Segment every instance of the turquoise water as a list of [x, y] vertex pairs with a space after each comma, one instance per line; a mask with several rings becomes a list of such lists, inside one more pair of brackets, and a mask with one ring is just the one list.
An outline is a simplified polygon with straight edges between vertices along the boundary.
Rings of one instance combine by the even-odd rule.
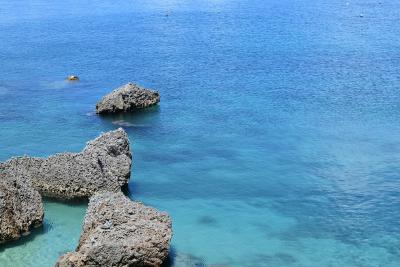
[[[57, 152], [81, 150], [87, 141], [122, 124], [131, 137], [134, 161], [129, 189], [131, 198], [170, 212], [175, 224], [170, 266], [400, 266], [400, 53], [400, 2], [363, 0], [343, 1], [265, 0], [190, 0], [83, 1], [1, 0], [0, 10], [0, 161], [15, 155], [47, 156]], [[18, 242], [0, 247], [0, 266], [52, 266], [60, 254], [76, 248], [86, 205], [45, 201], [46, 214], [44, 227]], [[109, 117], [99, 117], [94, 114], [95, 101], [110, 90], [130, 80], [161, 92], [161, 105], [139, 113]], [[73, 84], [63, 80], [70, 74], [80, 75], [81, 81]]]

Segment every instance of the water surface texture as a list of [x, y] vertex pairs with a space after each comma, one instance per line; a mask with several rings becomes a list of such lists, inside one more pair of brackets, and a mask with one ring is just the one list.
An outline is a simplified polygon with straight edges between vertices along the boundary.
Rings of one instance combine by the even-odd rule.
[[[134, 157], [129, 197], [169, 212], [175, 222], [170, 266], [287, 266], [291, 267], [326, 266], [400, 266], [400, 1], [344, 0], [212, 0], [86, 1], [0, 0], [0, 161], [18, 155], [47, 156], [57, 152], [81, 150], [87, 141], [106, 131], [122, 126], [131, 138]], [[76, 248], [86, 207], [85, 203], [72, 205], [45, 200], [46, 213], [44, 228], [17, 242], [0, 246], [0, 266], [52, 266], [60, 255]], [[94, 114], [96, 101], [112, 89], [130, 81], [161, 91], [161, 102], [159, 106], [135, 114], [101, 117]], [[80, 75], [80, 82], [66, 82], [65, 77], [70, 74]]]

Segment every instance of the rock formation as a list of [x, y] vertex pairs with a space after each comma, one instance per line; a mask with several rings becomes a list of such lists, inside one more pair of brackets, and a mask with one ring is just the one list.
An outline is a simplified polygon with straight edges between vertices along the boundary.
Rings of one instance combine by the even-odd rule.
[[42, 224], [44, 213], [41, 197], [37, 191], [33, 187], [29, 179], [11, 171], [11, 172], [0, 171], [0, 243], [6, 242], [6, 241], [18, 239], [21, 235], [25, 235], [29, 233], [30, 229], [40, 226]]
[[130, 176], [132, 158], [129, 146], [129, 140], [125, 131], [121, 128], [108, 132], [89, 142], [82, 152], [78, 153], [64, 153], [53, 155], [46, 159], [41, 158], [27, 157], [12, 158], [10, 160], [0, 164], [0, 170], [16, 173], [23, 176], [31, 179], [33, 185], [42, 195], [55, 198], [68, 199], [89, 197], [96, 192], [103, 191], [119, 191], [121, 187], [127, 184]]
[[106, 192], [96, 194], [90, 198], [89, 206], [84, 221], [83, 232], [80, 238], [79, 244], [75, 252], [71, 252], [61, 256], [55, 266], [62, 267], [101, 266], [136, 266], [140, 267], [151, 266], [153, 267], [161, 265], [168, 255], [169, 245], [172, 235], [172, 225], [170, 217], [165, 213], [157, 211], [156, 209], [146, 206], [138, 202], [133, 202], [120, 192], [114, 193]]
[[103, 97], [96, 105], [96, 112], [100, 114], [111, 113], [126, 112], [130, 111], [145, 108], [157, 104], [160, 100], [160, 96], [158, 92], [151, 90], [143, 88], [135, 84], [129, 83], [116, 89], [109, 94]]

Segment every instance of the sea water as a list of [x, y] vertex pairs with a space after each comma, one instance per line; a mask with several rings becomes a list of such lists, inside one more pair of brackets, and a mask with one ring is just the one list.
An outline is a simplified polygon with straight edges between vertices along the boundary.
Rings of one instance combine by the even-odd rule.
[[[0, 0], [0, 161], [23, 154], [43, 157], [66, 151], [78, 152], [91, 140], [103, 132], [122, 127], [128, 132], [133, 152], [133, 164], [129, 190], [129, 197], [168, 212], [173, 220], [173, 236], [169, 266], [400, 266], [400, 2], [364, 0], [210, 0], [86, 1]], [[0, 246], [0, 266], [53, 266], [59, 256], [76, 248], [87, 203], [65, 203], [46, 200], [44, 226], [18, 241]], [[95, 115], [95, 103], [110, 90], [130, 81], [161, 92], [160, 106], [131, 114], [102, 117]], [[70, 74], [79, 75], [80, 82], [68, 82], [64, 79]]]

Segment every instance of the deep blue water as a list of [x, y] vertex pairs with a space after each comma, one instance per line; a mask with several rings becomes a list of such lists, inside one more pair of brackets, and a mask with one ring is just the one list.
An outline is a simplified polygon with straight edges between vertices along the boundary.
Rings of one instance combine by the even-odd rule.
[[[87, 141], [122, 124], [131, 137], [134, 160], [130, 188], [130, 197], [171, 213], [174, 224], [171, 266], [400, 266], [400, 2], [363, 0], [231, 0], [95, 1], [0, 0], [0, 161], [18, 155], [47, 156], [57, 152], [81, 150]], [[46, 201], [45, 226], [30, 236], [0, 248], [0, 266], [52, 266], [60, 255], [76, 247], [86, 206]], [[94, 115], [95, 102], [114, 88], [130, 81], [161, 91], [161, 105], [142, 112], [105, 118]], [[80, 75], [81, 82], [68, 83], [64, 80], [68, 74]]]

